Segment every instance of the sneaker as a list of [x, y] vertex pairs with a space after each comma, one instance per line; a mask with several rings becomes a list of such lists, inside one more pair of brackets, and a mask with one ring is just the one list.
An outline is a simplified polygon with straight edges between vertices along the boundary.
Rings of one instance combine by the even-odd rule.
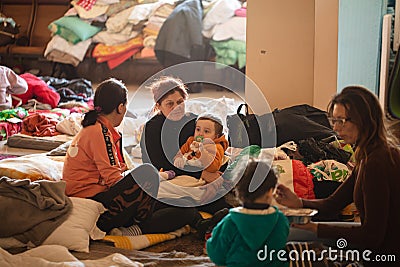
[[202, 220], [199, 222], [196, 228], [198, 237], [203, 240], [207, 232], [212, 232], [212, 229], [229, 213], [229, 209], [227, 207], [216, 212], [211, 218]]
[[209, 229], [207, 229], [210, 233], [214, 227], [229, 213], [229, 209], [227, 208], [223, 208], [215, 213], [211, 219], [211, 223]]

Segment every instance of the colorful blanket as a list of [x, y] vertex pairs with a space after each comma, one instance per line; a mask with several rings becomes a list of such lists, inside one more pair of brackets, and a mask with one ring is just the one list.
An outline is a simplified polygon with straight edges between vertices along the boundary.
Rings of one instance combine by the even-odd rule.
[[107, 62], [110, 69], [112, 69], [116, 67], [140, 51], [143, 47], [143, 38], [140, 36], [132, 39], [125, 43], [118, 45], [110, 46], [100, 43], [96, 45], [92, 53], [92, 55], [96, 60], [97, 63]]

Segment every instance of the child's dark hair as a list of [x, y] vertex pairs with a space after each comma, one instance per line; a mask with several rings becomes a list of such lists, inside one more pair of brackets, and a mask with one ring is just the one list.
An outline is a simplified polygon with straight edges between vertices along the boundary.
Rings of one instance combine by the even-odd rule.
[[81, 123], [84, 128], [90, 125], [94, 125], [96, 122], [99, 114], [109, 114], [115, 110], [118, 112], [118, 105], [127, 103], [127, 89], [124, 83], [114, 78], [109, 78], [99, 84], [95, 91], [94, 102], [94, 109], [84, 114], [84, 118]]
[[[275, 171], [272, 167], [268, 162], [258, 159], [250, 158], [244, 171], [240, 179], [235, 188], [236, 195], [242, 203], [253, 203], [257, 199], [276, 186], [277, 182], [277, 177]], [[256, 181], [263, 181], [256, 190], [251, 193], [249, 189], [250, 184], [253, 179], [256, 179]]]

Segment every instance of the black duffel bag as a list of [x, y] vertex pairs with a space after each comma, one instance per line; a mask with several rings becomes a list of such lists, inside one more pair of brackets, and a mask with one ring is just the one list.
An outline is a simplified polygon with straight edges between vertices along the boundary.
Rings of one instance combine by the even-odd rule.
[[[227, 116], [227, 123], [230, 146], [239, 148], [243, 148], [252, 145], [257, 145], [263, 148], [270, 147], [275, 147], [276, 143], [276, 135], [274, 119], [272, 113], [268, 113], [261, 115], [249, 114], [247, 104], [241, 104], [238, 108], [236, 114]], [[245, 107], [245, 112], [243, 115], [242, 108]]]

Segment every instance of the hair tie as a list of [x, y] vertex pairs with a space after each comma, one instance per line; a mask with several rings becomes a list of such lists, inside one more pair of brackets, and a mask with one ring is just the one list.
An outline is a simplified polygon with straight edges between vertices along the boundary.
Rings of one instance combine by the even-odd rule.
[[102, 110], [103, 109], [99, 106], [95, 106], [94, 109], [97, 113], [100, 113]]

